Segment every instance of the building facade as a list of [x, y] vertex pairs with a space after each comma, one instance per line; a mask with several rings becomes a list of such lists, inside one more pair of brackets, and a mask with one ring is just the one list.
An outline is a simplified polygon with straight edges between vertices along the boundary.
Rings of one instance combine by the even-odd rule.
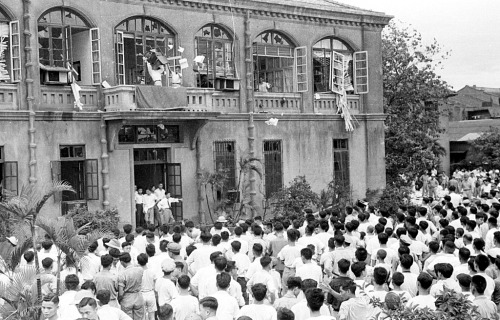
[[[297, 176], [304, 175], [315, 191], [320, 191], [333, 179], [350, 186], [354, 197], [363, 197], [367, 189], [383, 189], [385, 182], [383, 107], [382, 102], [381, 31], [391, 18], [385, 14], [321, 0], [249, 0], [245, 1], [223, 0], [52, 0], [36, 1], [3, 0], [0, 6], [0, 179], [4, 188], [17, 193], [25, 183], [45, 183], [52, 180], [67, 180], [77, 192], [57, 196], [44, 207], [45, 214], [59, 216], [76, 204], [86, 204], [90, 210], [117, 207], [122, 223], [135, 222], [134, 189], [163, 183], [173, 196], [184, 200], [173, 209], [176, 217], [205, 222], [207, 209], [202, 188], [197, 182], [204, 172], [225, 171], [229, 178], [222, 192], [238, 189], [239, 159], [248, 156], [260, 159], [264, 170], [262, 178], [252, 175], [240, 192], [248, 192], [258, 212], [268, 204], [266, 198]], [[169, 62], [160, 82], [155, 80], [144, 58], [154, 48]], [[177, 85], [179, 78], [175, 70], [182, 72], [181, 87]]]
[[440, 139], [441, 145], [446, 149], [446, 154], [443, 159], [443, 169], [447, 172], [453, 171], [464, 160], [465, 160], [470, 149], [470, 142], [479, 137], [482, 133], [490, 131], [493, 128], [500, 128], [500, 88], [488, 88], [473, 86], [467, 86], [457, 91], [455, 95], [447, 99], [446, 103], [441, 107], [443, 115], [441, 121], [444, 131]]

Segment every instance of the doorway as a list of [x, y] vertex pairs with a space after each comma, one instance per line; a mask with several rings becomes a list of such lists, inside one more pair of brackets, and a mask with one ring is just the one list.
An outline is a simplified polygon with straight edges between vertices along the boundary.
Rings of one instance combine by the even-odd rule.
[[[173, 198], [182, 198], [182, 189], [181, 166], [179, 163], [169, 163], [170, 155], [170, 149], [166, 148], [142, 148], [138, 149], [134, 149], [134, 183], [138, 188], [142, 188], [144, 193], [146, 189], [154, 185], [156, 188], [162, 182], [167, 192], [169, 192]], [[183, 220], [183, 213], [182, 202], [177, 203], [173, 203], [171, 210], [176, 221]]]

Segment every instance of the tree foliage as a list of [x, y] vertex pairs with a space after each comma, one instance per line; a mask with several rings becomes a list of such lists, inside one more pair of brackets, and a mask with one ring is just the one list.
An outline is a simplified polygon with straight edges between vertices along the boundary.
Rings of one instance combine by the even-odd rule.
[[425, 44], [420, 33], [410, 28], [391, 22], [384, 31], [382, 38], [384, 103], [384, 111], [387, 115], [385, 135], [387, 183], [400, 183], [404, 180], [398, 179], [398, 174], [403, 173], [410, 177], [414, 177], [426, 169], [439, 165], [439, 156], [444, 155], [444, 148], [438, 144], [439, 135], [442, 131], [439, 125], [439, 115], [438, 104], [450, 94], [449, 87], [436, 72], [449, 53], [444, 52], [436, 40], [429, 44]]
[[312, 191], [310, 184], [306, 180], [305, 176], [297, 176], [294, 180], [290, 182], [288, 187], [284, 187], [279, 191], [273, 194], [272, 201], [274, 205], [273, 213], [276, 215], [280, 214], [285, 216], [292, 215], [308, 207], [316, 207], [319, 203], [319, 195]]
[[476, 168], [480, 166], [488, 170], [491, 169], [496, 169], [500, 168], [500, 129], [492, 127], [489, 132], [485, 132], [478, 138], [469, 142], [471, 146], [470, 152], [468, 151], [466, 159], [458, 166], [462, 167], [467, 167]]

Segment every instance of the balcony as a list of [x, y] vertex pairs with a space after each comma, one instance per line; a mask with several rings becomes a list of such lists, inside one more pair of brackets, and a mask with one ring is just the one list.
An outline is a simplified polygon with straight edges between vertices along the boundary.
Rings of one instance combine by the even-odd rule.
[[[330, 94], [316, 94], [314, 101], [314, 109], [316, 113], [329, 114], [335, 114], [339, 111], [336, 105], [336, 95]], [[347, 101], [351, 114], [360, 114], [360, 97], [357, 95], [347, 95]]]
[[[41, 94], [40, 109], [48, 111], [62, 111], [71, 112], [76, 110], [74, 104], [75, 100], [70, 86], [41, 86]], [[83, 111], [97, 111], [99, 107], [98, 91], [96, 87], [92, 86], [82, 86], [80, 93], [80, 101], [83, 105]]]
[[0, 84], [0, 110], [17, 110], [19, 109], [19, 105], [18, 101], [19, 97], [18, 85], [16, 84]]
[[280, 113], [301, 113], [302, 98], [300, 93], [270, 93], [254, 92], [255, 109], [259, 112]]

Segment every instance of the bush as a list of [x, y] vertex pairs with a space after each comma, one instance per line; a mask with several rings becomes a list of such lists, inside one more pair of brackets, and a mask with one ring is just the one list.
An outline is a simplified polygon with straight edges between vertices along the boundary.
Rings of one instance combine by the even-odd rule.
[[94, 212], [90, 212], [86, 206], [79, 206], [69, 211], [68, 215], [72, 217], [76, 228], [79, 228], [85, 224], [90, 223], [89, 230], [111, 230], [118, 227], [119, 220], [119, 216], [118, 211], [116, 208], [109, 209], [104, 211], [98, 210]]
[[274, 207], [273, 211], [274, 215], [281, 215], [288, 217], [296, 214], [307, 208], [311, 208], [315, 209], [319, 203], [319, 195], [312, 191], [310, 184], [306, 180], [305, 176], [297, 176], [288, 186], [273, 194], [272, 201]]

